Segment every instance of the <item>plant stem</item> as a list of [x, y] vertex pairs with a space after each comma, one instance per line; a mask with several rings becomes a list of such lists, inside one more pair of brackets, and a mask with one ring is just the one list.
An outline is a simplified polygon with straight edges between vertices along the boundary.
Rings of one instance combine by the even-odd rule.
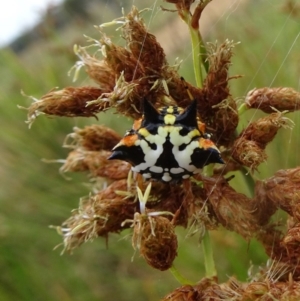
[[[180, 15], [185, 22], [188, 26], [190, 34], [192, 45], [193, 64], [195, 77], [196, 81], [197, 87], [202, 88], [204, 80], [203, 75], [202, 64], [207, 73], [208, 71], [208, 64], [205, 59], [205, 55], [206, 53], [202, 38], [200, 33], [198, 24], [201, 13], [204, 8], [211, 0], [207, 0], [198, 5], [202, 5], [196, 8], [197, 12], [197, 17], [194, 21], [194, 24], [192, 24], [192, 17], [189, 10], [182, 10]], [[211, 278], [216, 278], [217, 274], [213, 257], [212, 245], [211, 244], [209, 232], [206, 229], [202, 241], [206, 273], [206, 277]], [[212, 167], [205, 167], [204, 172], [208, 177], [212, 172]], [[173, 269], [173, 274], [177, 280], [178, 278], [177, 271]], [[180, 282], [185, 279], [180, 278], [181, 280]], [[203, 53], [200, 52], [203, 48]]]
[[172, 274], [177, 281], [182, 285], [194, 285], [196, 284], [192, 282], [187, 279], [180, 274], [178, 270], [173, 266], [175, 265], [172, 265], [170, 269], [169, 269]]
[[204, 260], [206, 273], [206, 277], [211, 278], [213, 278], [217, 276], [217, 272], [215, 267], [215, 263], [214, 263], [212, 247], [210, 237], [209, 231], [207, 230], [206, 229], [202, 240], [202, 244], [204, 256]]
[[255, 182], [253, 178], [246, 168], [244, 167], [242, 167], [240, 171], [244, 179], [250, 194], [251, 194], [251, 198], [252, 197], [254, 196], [255, 186]]
[[240, 116], [249, 109], [245, 103], [243, 103], [238, 109], [238, 115]]
[[183, 11], [182, 18], [188, 26], [190, 34], [192, 45], [192, 49], [193, 63], [194, 71], [196, 82], [197, 87], [202, 88], [203, 84], [203, 79], [201, 55], [201, 47], [203, 43], [202, 40], [199, 30], [192, 27], [191, 22], [191, 16], [189, 12], [190, 11]]

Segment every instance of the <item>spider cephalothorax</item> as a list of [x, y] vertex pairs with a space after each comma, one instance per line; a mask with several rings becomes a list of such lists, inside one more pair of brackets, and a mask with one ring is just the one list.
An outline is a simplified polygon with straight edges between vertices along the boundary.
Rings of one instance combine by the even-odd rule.
[[205, 125], [197, 119], [197, 104], [195, 99], [185, 110], [176, 106], [166, 106], [157, 110], [145, 98], [142, 118], [135, 121], [131, 130], [127, 131], [123, 138], [113, 149], [112, 155], [108, 159], [119, 159], [129, 162], [132, 166], [133, 171], [142, 174], [144, 178], [160, 180], [165, 182], [176, 181], [188, 178], [194, 174], [199, 173], [204, 166], [213, 163], [224, 163], [216, 146], [210, 139], [209, 135], [205, 133]]

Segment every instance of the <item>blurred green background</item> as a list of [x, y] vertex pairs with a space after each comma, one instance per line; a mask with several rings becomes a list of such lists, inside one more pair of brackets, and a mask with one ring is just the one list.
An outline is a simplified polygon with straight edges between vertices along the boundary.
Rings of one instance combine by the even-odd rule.
[[[66, 74], [76, 61], [73, 49], [74, 43], [86, 45], [84, 34], [98, 38], [99, 34], [93, 27], [121, 15], [121, 8], [128, 12], [132, 4], [141, 9], [148, 7], [152, 9], [143, 15], [150, 32], [155, 33], [166, 51], [170, 65], [174, 63], [177, 56], [182, 62], [180, 73], [189, 81], [193, 81], [191, 61], [191, 51], [187, 29], [175, 13], [160, 11], [160, 5], [174, 8], [161, 1], [74, 1], [68, 0], [60, 9], [59, 17], [50, 11], [46, 14], [43, 22], [31, 33], [26, 34], [12, 44], [13, 49], [7, 48], [0, 50], [1, 74], [0, 90], [1, 94], [0, 143], [1, 162], [0, 215], [0, 300], [42, 300], [47, 301], [90, 300], [118, 300], [123, 301], [136, 300], [157, 301], [179, 285], [170, 273], [153, 270], [137, 254], [132, 262], [133, 251], [128, 233], [110, 236], [108, 243], [102, 238], [83, 245], [72, 254], [60, 256], [61, 247], [54, 251], [54, 247], [61, 243], [61, 237], [48, 225], [59, 225], [68, 218], [72, 209], [77, 207], [81, 197], [89, 193], [86, 175], [70, 174], [72, 180], [66, 180], [58, 172], [59, 164], [46, 164], [40, 160], [66, 158], [67, 150], [61, 147], [65, 137], [75, 125], [81, 127], [94, 122], [114, 127], [121, 135], [131, 122], [108, 113], [99, 115], [99, 120], [79, 118], [49, 118], [41, 115], [29, 130], [25, 123], [27, 111], [18, 109], [17, 105], [27, 107], [32, 100], [22, 96], [20, 91], [38, 98], [53, 88], [74, 85], [80, 86], [91, 83], [83, 71], [75, 85]], [[226, 39], [242, 42], [235, 47], [231, 70], [232, 75], [244, 75], [241, 79], [231, 81], [231, 91], [234, 98], [241, 99], [254, 87], [277, 86], [288, 86], [299, 90], [300, 58], [300, 9], [297, 1], [267, 0], [245, 1], [232, 1], [214, 0], [204, 12], [201, 30], [206, 42], [222, 41]], [[221, 229], [212, 233], [216, 264], [221, 282], [233, 275], [242, 280], [247, 280], [247, 271], [251, 263], [255, 266], [264, 265], [267, 259], [261, 246], [255, 241], [246, 242], [233, 233]], [[287, 114], [296, 124], [293, 131], [281, 130], [275, 140], [267, 148], [269, 159], [254, 176], [261, 179], [271, 176], [278, 169], [299, 166], [299, 123], [300, 113]], [[201, 279], [204, 275], [202, 252], [197, 236], [186, 238], [187, 229], [177, 229], [180, 239], [178, 257], [175, 262], [178, 269], [186, 277], [194, 281]], [[244, 114], [240, 129], [263, 114], [252, 110]], [[238, 173], [233, 182], [238, 191], [250, 194]], [[120, 33], [113, 28], [108, 30], [118, 42]]]

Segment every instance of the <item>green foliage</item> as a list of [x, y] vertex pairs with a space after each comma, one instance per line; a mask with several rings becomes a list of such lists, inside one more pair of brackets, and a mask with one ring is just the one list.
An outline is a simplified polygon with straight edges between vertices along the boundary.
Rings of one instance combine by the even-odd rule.
[[[128, 120], [116, 118], [110, 113], [100, 114], [99, 121], [95, 120], [39, 117], [30, 130], [25, 126], [26, 111], [17, 109], [17, 105], [28, 106], [30, 100], [22, 96], [20, 91], [38, 98], [56, 86], [62, 87], [73, 85], [66, 73], [75, 61], [72, 51], [73, 36], [78, 38], [83, 45], [82, 33], [97, 37], [97, 31], [91, 32], [90, 22], [86, 29], [81, 25], [80, 30], [73, 24], [62, 32], [57, 32], [48, 41], [31, 46], [21, 56], [17, 56], [8, 49], [0, 50], [0, 62], [2, 67], [0, 71], [1, 111], [0, 127], [2, 131], [0, 147], [1, 157], [1, 180], [0, 197], [1, 203], [0, 222], [1, 250], [0, 300], [61, 300], [157, 300], [177, 286], [170, 273], [153, 271], [137, 255], [131, 263], [133, 252], [129, 238], [120, 240], [118, 235], [109, 238], [108, 249], [104, 240], [98, 239], [92, 244], [84, 245], [72, 255], [59, 256], [60, 249], [53, 252], [52, 248], [60, 243], [60, 237], [47, 226], [58, 225], [69, 216], [71, 210], [77, 207], [80, 198], [88, 193], [89, 189], [85, 186], [86, 178], [82, 175], [71, 175], [72, 180], [68, 181], [58, 174], [59, 165], [42, 163], [40, 158], [53, 159], [65, 158], [67, 151], [61, 148], [65, 136], [76, 126], [82, 126], [95, 122], [103, 123], [117, 129], [121, 134], [129, 125]], [[233, 75], [242, 74], [244, 78], [231, 81], [233, 97], [243, 96], [254, 87], [273, 86], [285, 86], [298, 87], [299, 71], [299, 42], [294, 45], [299, 33], [299, 22], [280, 9], [280, 1], [251, 1], [246, 6], [234, 10], [229, 8], [226, 14], [208, 30], [204, 28], [206, 39], [210, 41], [228, 39], [242, 42], [236, 48], [231, 71]], [[245, 280], [250, 261], [255, 265], [264, 265], [266, 258], [261, 247], [254, 241], [246, 242], [234, 234], [223, 231], [213, 234], [216, 265], [223, 280], [229, 275], [235, 275], [241, 280]], [[261, 178], [272, 175], [277, 169], [295, 166], [299, 160], [299, 141], [296, 135], [299, 131], [299, 114], [290, 114], [296, 124], [293, 134], [284, 129], [268, 149], [270, 160], [260, 168], [260, 173], [256, 175]], [[186, 231], [181, 230], [179, 246], [179, 256], [175, 264], [186, 276], [196, 281], [205, 273], [197, 237], [185, 238]], [[175, 33], [163, 25], [158, 29], [155, 23], [160, 23], [167, 13], [157, 12], [158, 4], [154, 9], [154, 17], [149, 22], [149, 31], [164, 30], [176, 39]], [[187, 78], [192, 77], [191, 65], [187, 65], [190, 52], [179, 55], [183, 59], [182, 74]], [[245, 125], [253, 118], [258, 118], [255, 110], [245, 113]], [[246, 189], [240, 178], [233, 183], [242, 191]], [[96, 13], [105, 18], [106, 7]], [[141, 1], [134, 2], [141, 10], [145, 4]], [[87, 78], [80, 78], [79, 83], [86, 83]], [[120, 10], [115, 12], [117, 16], [121, 14]]]

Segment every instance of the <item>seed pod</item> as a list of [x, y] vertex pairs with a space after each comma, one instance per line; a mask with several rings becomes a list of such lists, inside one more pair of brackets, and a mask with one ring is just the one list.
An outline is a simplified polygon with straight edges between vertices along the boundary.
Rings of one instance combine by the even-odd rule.
[[177, 237], [174, 231], [174, 227], [172, 223], [166, 217], [160, 216], [151, 216], [146, 214], [142, 214], [136, 213], [134, 221], [134, 231], [133, 235], [132, 242], [134, 249], [138, 248], [140, 250], [140, 254], [144, 257], [148, 264], [153, 267], [162, 271], [169, 269], [171, 267], [174, 260], [177, 255]]
[[267, 113], [270, 113], [274, 112], [274, 108], [279, 111], [294, 111], [300, 109], [300, 93], [291, 88], [282, 87], [274, 88], [264, 87], [266, 88], [254, 89], [249, 91], [246, 97], [245, 101], [246, 105], [250, 108], [257, 108]]

